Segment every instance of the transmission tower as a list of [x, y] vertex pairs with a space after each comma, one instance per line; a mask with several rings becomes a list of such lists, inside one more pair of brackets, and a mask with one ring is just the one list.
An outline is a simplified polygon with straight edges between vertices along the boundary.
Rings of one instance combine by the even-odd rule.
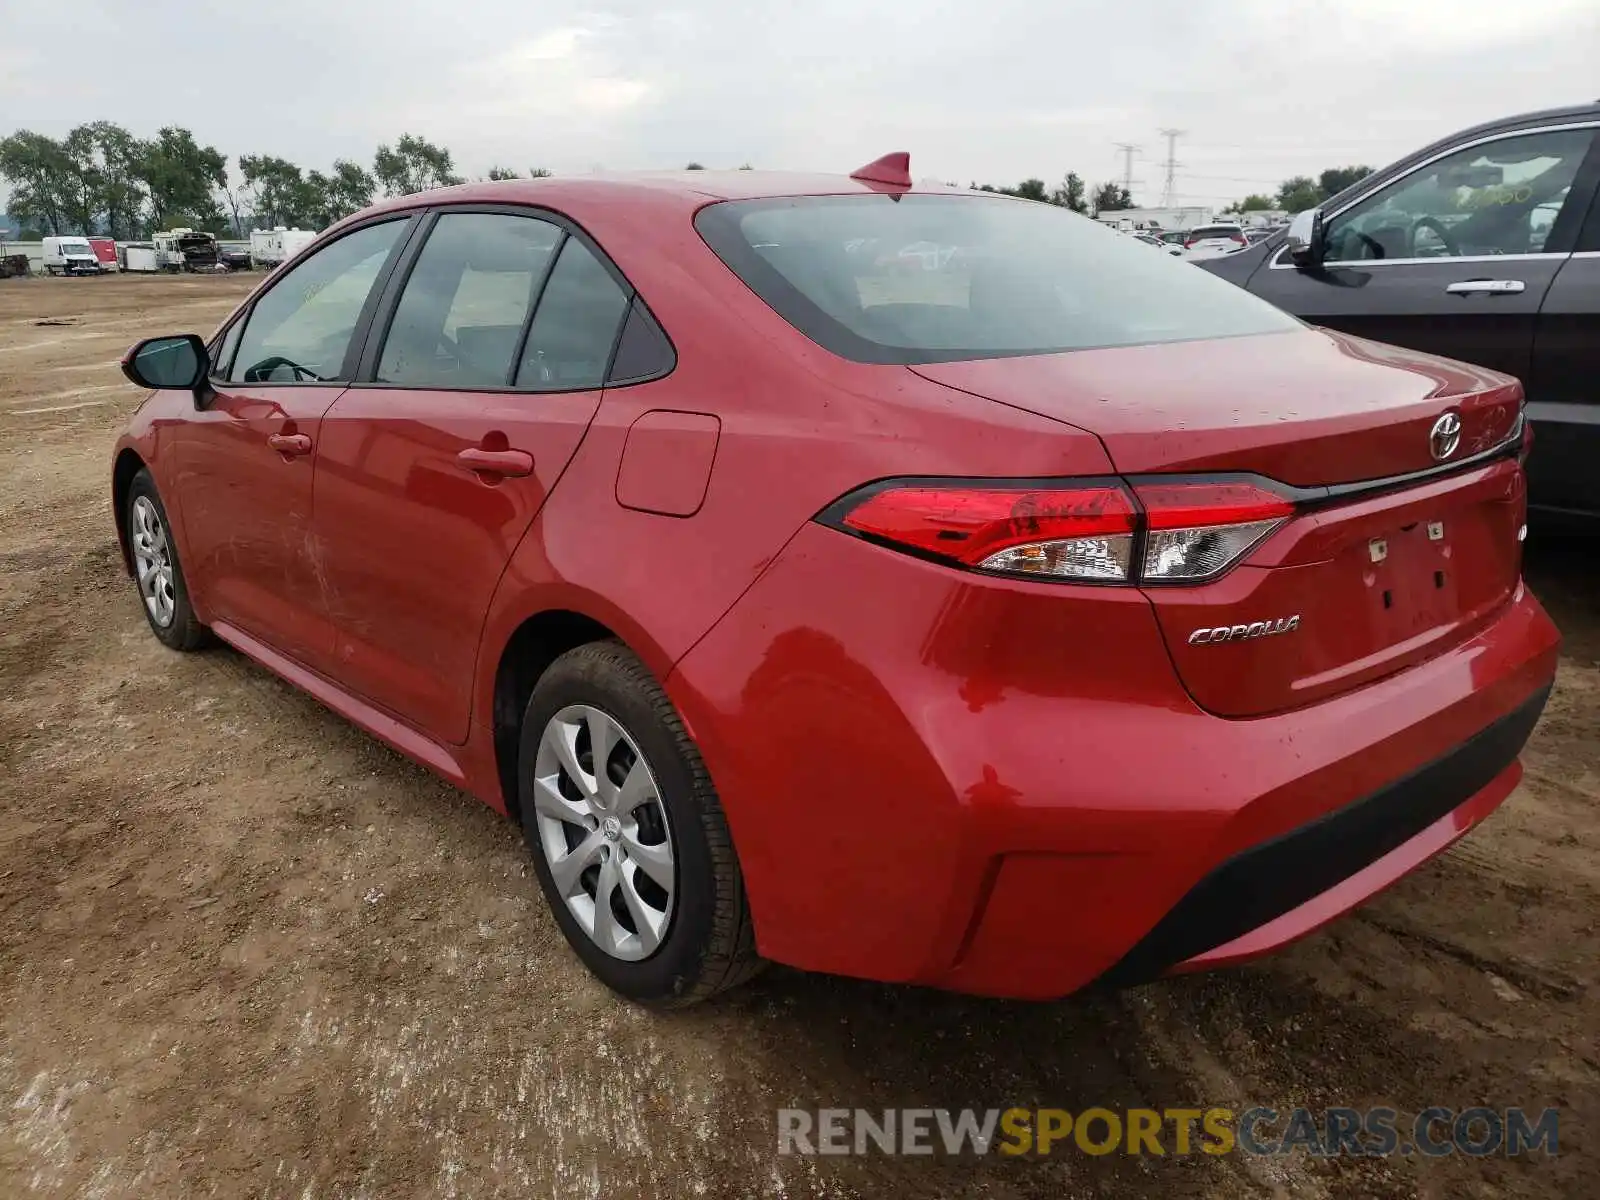
[[1176, 170], [1179, 165], [1175, 155], [1176, 140], [1187, 131], [1169, 128], [1158, 131], [1167, 139], [1167, 149], [1162, 206], [1167, 207], [1174, 206], [1176, 199]]
[[1127, 143], [1117, 143], [1117, 148], [1124, 158], [1123, 189], [1131, 196], [1133, 183], [1133, 156], [1142, 150], [1138, 145]]

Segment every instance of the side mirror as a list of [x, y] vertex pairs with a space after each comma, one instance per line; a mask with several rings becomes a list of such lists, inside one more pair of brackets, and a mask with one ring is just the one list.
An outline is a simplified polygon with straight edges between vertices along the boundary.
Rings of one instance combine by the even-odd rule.
[[209, 365], [206, 347], [196, 334], [183, 334], [146, 339], [135, 345], [123, 358], [121, 366], [126, 377], [139, 387], [151, 389], [177, 389], [195, 391], [205, 382]]
[[1287, 232], [1285, 244], [1292, 261], [1299, 267], [1315, 267], [1322, 263], [1325, 251], [1323, 231], [1323, 216], [1321, 208], [1313, 208], [1293, 215]]

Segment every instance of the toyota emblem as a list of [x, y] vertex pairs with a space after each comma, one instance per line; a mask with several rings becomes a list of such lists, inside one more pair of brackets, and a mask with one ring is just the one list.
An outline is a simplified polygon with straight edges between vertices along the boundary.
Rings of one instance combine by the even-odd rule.
[[1462, 423], [1459, 416], [1454, 410], [1443, 414], [1433, 424], [1430, 434], [1430, 448], [1433, 458], [1437, 461], [1442, 461], [1454, 454], [1460, 443]]

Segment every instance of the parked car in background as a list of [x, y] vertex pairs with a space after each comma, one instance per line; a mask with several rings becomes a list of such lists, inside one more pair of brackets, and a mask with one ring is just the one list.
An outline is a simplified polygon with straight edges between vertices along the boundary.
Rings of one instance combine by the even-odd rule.
[[1600, 103], [1500, 119], [1444, 138], [1354, 184], [1319, 208], [1297, 216], [1287, 235], [1205, 267], [1312, 323], [1493, 368], [1523, 379], [1537, 440], [1530, 471], [1530, 503], [1548, 521], [1594, 526], [1600, 519], [1600, 201], [1600, 108]]
[[1184, 250], [1181, 245], [1164, 242], [1161, 238], [1149, 233], [1135, 232], [1131, 236], [1142, 243], [1164, 251], [1175, 256], [1184, 256]]
[[1249, 244], [1243, 225], [1235, 223], [1215, 223], [1188, 230], [1183, 244], [1189, 258], [1196, 260], [1230, 254], [1243, 249]]
[[[643, 1002], [682, 1005], [749, 978], [764, 957], [815, 970], [1033, 999], [1239, 962], [1311, 932], [1441, 851], [1504, 801], [1555, 674], [1559, 635], [1521, 578], [1523, 393], [1508, 376], [1307, 326], [1251, 295], [1056, 206], [913, 182], [903, 154], [840, 178], [746, 171], [508, 181], [398, 197], [347, 219], [266, 279], [208, 341], [186, 333], [144, 340], [123, 361], [129, 379], [154, 390], [117, 441], [109, 486], [125, 563], [154, 637], [184, 651], [214, 634], [438, 774], [519, 820], [544, 897], [575, 953], [612, 989]], [[140, 769], [160, 770], [159, 728]]]
[[105, 269], [87, 238], [80, 236], [46, 236], [42, 242], [42, 264], [47, 275], [62, 275], [99, 274]]
[[252, 256], [248, 248], [219, 246], [218, 255], [219, 262], [230, 270], [248, 270], [253, 269], [254, 263]]

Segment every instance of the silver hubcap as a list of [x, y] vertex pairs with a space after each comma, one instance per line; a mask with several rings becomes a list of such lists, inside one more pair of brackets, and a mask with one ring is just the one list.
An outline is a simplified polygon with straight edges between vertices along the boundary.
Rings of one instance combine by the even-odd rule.
[[147, 496], [140, 496], [133, 503], [131, 541], [139, 590], [152, 620], [159, 627], [166, 628], [172, 623], [175, 613], [175, 598], [172, 559], [166, 530], [152, 501]]
[[629, 734], [611, 715], [588, 705], [571, 705], [557, 712], [542, 732], [534, 769], [533, 791], [539, 840], [557, 890], [577, 922], [600, 948], [617, 959], [636, 961], [651, 956], [665, 937], [673, 910], [675, 867], [670, 827], [652, 770]]

